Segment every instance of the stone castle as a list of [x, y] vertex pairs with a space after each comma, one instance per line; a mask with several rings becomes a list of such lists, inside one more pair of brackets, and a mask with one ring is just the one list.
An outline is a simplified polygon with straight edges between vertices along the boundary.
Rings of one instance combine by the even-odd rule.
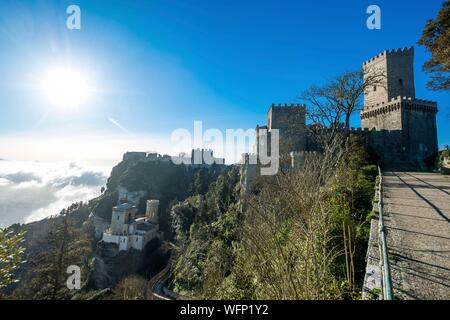
[[[103, 242], [116, 244], [119, 251], [127, 251], [132, 248], [139, 251], [143, 250], [148, 242], [155, 238], [161, 238], [161, 234], [159, 228], [159, 220], [158, 216], [159, 200], [147, 200], [145, 217], [137, 217], [138, 213], [137, 207], [142, 199], [147, 197], [147, 191], [130, 191], [122, 185], [117, 185], [118, 201], [117, 205], [112, 208], [111, 222], [108, 223], [92, 217], [96, 226], [96, 234]], [[158, 162], [179, 164], [183, 164], [189, 167], [205, 167], [215, 164], [220, 165], [224, 165], [226, 159], [214, 157], [213, 151], [208, 149], [193, 149], [190, 156], [178, 156], [160, 155], [156, 153], [140, 152], [126, 152], [123, 156], [123, 162], [130, 162], [135, 164], [141, 162]]]
[[364, 98], [364, 109], [360, 115], [362, 128], [371, 129], [383, 132], [380, 134], [374, 134], [373, 138], [369, 140], [369, 144], [387, 167], [400, 167], [405, 164], [408, 169], [424, 169], [428, 158], [435, 156], [438, 152], [436, 117], [438, 111], [436, 102], [417, 99], [415, 95], [414, 72], [414, 47], [383, 52], [363, 64], [363, 69], [366, 74], [375, 70], [383, 70], [386, 75], [384, 86], [379, 88], [375, 86], [366, 91]]
[[183, 164], [189, 166], [207, 166], [213, 164], [221, 165], [225, 164], [225, 158], [220, 158], [214, 157], [213, 150], [209, 149], [201, 149], [197, 148], [191, 150], [191, 156], [185, 155], [176, 156], [162, 155], [157, 154], [159, 153], [143, 152], [126, 152], [123, 156], [123, 161], [140, 162], [171, 162], [175, 164]]
[[[375, 154], [386, 169], [405, 170], [422, 170], [426, 168], [427, 161], [438, 153], [437, 131], [436, 124], [437, 102], [422, 100], [415, 98], [414, 73], [413, 69], [414, 57], [414, 47], [401, 49], [386, 51], [363, 63], [364, 78], [369, 77], [375, 72], [384, 74], [383, 80], [378, 87], [374, 86], [368, 88], [364, 94], [364, 107], [360, 114], [361, 122], [361, 128], [350, 128], [344, 129], [347, 133], [360, 136], [365, 147]], [[299, 164], [308, 152], [314, 152], [319, 150], [316, 140], [310, 129], [310, 125], [306, 124], [306, 106], [299, 104], [272, 104], [267, 113], [267, 124], [256, 128], [256, 140], [254, 153], [258, 154], [258, 147], [261, 136], [266, 135], [269, 142], [272, 129], [279, 129], [280, 153], [290, 154], [292, 166]], [[246, 154], [243, 159], [250, 176], [256, 174], [255, 166], [250, 164], [248, 160], [251, 155]]]
[[147, 200], [146, 215], [143, 217], [136, 218], [137, 211], [137, 207], [127, 202], [120, 203], [112, 209], [112, 214], [110, 228], [104, 232], [102, 238], [103, 242], [117, 244], [119, 247], [119, 251], [126, 251], [132, 248], [138, 250], [143, 250], [146, 244], [154, 238], [160, 238], [158, 213], [159, 201], [157, 200]]

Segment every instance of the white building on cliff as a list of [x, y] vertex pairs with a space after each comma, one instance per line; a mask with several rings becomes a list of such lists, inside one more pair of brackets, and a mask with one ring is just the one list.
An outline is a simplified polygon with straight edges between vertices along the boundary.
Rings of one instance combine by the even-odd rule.
[[138, 250], [142, 250], [149, 241], [156, 237], [159, 237], [159, 229], [158, 214], [159, 200], [147, 200], [146, 217], [136, 218], [137, 210], [136, 206], [126, 203], [119, 204], [118, 206], [113, 207], [110, 228], [103, 233], [102, 241], [109, 243], [114, 243], [119, 245], [119, 251], [126, 251], [132, 248]]

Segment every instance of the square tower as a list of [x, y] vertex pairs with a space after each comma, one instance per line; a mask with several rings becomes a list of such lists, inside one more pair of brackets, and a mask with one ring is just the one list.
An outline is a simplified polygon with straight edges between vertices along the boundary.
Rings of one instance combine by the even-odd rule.
[[380, 85], [367, 88], [364, 97], [364, 103], [365, 109], [378, 104], [385, 103], [399, 96], [415, 99], [414, 70], [414, 47], [401, 49], [386, 50], [373, 58], [363, 63], [363, 68], [365, 80], [370, 75], [382, 73], [385, 77]]
[[272, 129], [290, 129], [295, 128], [304, 127], [305, 123], [306, 107], [300, 104], [272, 104], [268, 111], [267, 116], [267, 127], [270, 132]]
[[128, 226], [134, 222], [137, 211], [136, 207], [128, 203], [124, 203], [117, 206], [113, 207], [111, 220], [111, 224], [110, 226], [112, 234], [124, 234], [128, 232]]
[[409, 48], [386, 51], [363, 63], [364, 78], [382, 71], [385, 77], [384, 82], [380, 87], [369, 87], [364, 93], [364, 108], [360, 115], [362, 128], [372, 130], [370, 146], [378, 155], [385, 165], [402, 168], [408, 167], [415, 169], [425, 167], [425, 163], [438, 152], [436, 117], [438, 111], [436, 102], [417, 99], [415, 94], [413, 64], [414, 56], [414, 48]]
[[[272, 104], [267, 113], [267, 126], [261, 127], [261, 129], [267, 129], [268, 135], [275, 129], [279, 130], [280, 145], [280, 153], [289, 153], [294, 150], [305, 150], [307, 142], [306, 135], [306, 106], [301, 104]], [[257, 128], [257, 135], [259, 135], [259, 131]]]

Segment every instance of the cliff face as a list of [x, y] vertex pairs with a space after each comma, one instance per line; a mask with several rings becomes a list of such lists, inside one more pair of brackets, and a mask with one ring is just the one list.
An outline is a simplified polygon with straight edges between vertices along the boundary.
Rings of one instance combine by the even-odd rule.
[[94, 289], [99, 289], [112, 288], [124, 277], [129, 275], [138, 274], [145, 278], [150, 278], [155, 275], [164, 268], [170, 255], [170, 249], [156, 238], [147, 244], [143, 251], [137, 251], [133, 249], [129, 251], [119, 251], [117, 245], [108, 243], [100, 242], [97, 245], [95, 257], [91, 261], [91, 268], [93, 271], [89, 274], [88, 287]]

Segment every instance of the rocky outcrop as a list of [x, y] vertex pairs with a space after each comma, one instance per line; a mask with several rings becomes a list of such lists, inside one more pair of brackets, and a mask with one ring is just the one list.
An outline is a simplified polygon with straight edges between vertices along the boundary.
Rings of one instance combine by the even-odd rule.
[[92, 224], [94, 226], [95, 234], [95, 238], [97, 239], [101, 239], [104, 232], [109, 228], [110, 224], [110, 222], [105, 219], [101, 218], [102, 217], [97, 216], [93, 213], [92, 212], [89, 216], [89, 220]]
[[119, 201], [127, 200], [126, 201], [126, 202], [137, 207], [139, 207], [139, 206], [141, 199], [147, 196], [147, 191], [143, 190], [136, 191], [132, 191], [128, 190], [125, 186], [119, 185], [117, 189], [119, 196]]
[[108, 288], [113, 281], [111, 276], [110, 276], [106, 266], [105, 262], [101, 257], [97, 256], [95, 256], [92, 260], [90, 266], [91, 267], [93, 271], [90, 275], [90, 279], [89, 279], [91, 286], [95, 287], [96, 288]]
[[100, 241], [97, 245], [95, 255], [91, 262], [92, 271], [89, 278], [89, 286], [98, 289], [102, 289], [115, 286], [120, 279], [126, 275], [138, 273], [143, 261], [143, 256], [142, 252], [131, 249], [128, 251], [119, 251], [119, 248], [117, 244], [107, 243]]
[[162, 269], [166, 262], [164, 252], [160, 253], [161, 243], [158, 239], [152, 239], [142, 251], [131, 249], [128, 251], [119, 251], [118, 244], [108, 243], [100, 241], [97, 245], [94, 257], [90, 263], [92, 272], [89, 274], [88, 287], [94, 289], [98, 289], [113, 288], [124, 277], [134, 274], [139, 274], [144, 277], [151, 277]]

